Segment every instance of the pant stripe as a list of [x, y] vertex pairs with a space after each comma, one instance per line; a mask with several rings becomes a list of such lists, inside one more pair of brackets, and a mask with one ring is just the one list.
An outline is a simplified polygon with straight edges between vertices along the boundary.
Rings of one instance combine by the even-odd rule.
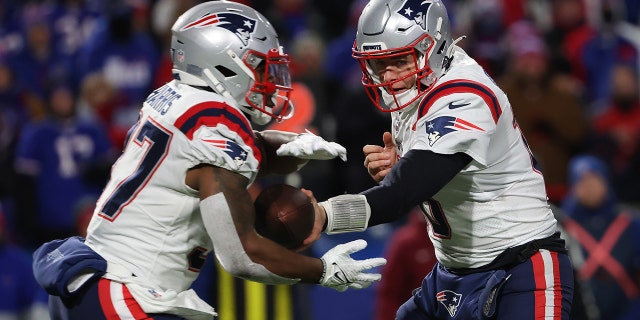
[[118, 320], [119, 318], [115, 309], [111, 301], [111, 286], [110, 288], [111, 281], [103, 278], [99, 280], [98, 288], [100, 304], [102, 309], [103, 314], [104, 314], [106, 319], [111, 320]]
[[144, 312], [128, 290], [125, 285], [102, 278], [99, 283], [99, 297], [101, 306], [105, 317], [109, 320], [133, 320], [150, 319]]
[[531, 257], [533, 264], [533, 268], [535, 284], [536, 289], [534, 294], [535, 314], [535, 319], [561, 319], [562, 299], [562, 293], [560, 279], [559, 264], [556, 252], [551, 252], [547, 250], [541, 250]]
[[134, 317], [134, 319], [150, 319], [142, 309], [135, 299], [131, 294], [126, 285], [122, 285], [122, 286], [124, 301], [128, 310], [129, 310]]

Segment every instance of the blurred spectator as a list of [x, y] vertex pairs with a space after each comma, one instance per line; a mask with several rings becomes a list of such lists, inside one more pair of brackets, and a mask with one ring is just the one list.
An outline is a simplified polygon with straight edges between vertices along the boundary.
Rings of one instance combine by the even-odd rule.
[[640, 219], [635, 209], [622, 206], [618, 201], [615, 190], [612, 186], [608, 169], [603, 161], [592, 155], [583, 155], [573, 158], [569, 164], [569, 174], [570, 192], [563, 201], [562, 208], [566, 215], [559, 220], [567, 236], [575, 240], [581, 248], [578, 252], [572, 251], [572, 260], [578, 276], [576, 279], [584, 292], [593, 297], [594, 305], [587, 305], [588, 319], [640, 319], [640, 313], [633, 308], [640, 302]]
[[291, 48], [291, 42], [303, 32], [312, 31], [312, 32], [321, 33], [325, 24], [325, 17], [319, 14], [311, 1], [301, 0], [271, 0], [269, 5], [263, 13], [272, 24], [279, 37], [280, 44], [287, 48]]
[[638, 50], [631, 42], [620, 35], [616, 27], [621, 19], [620, 14], [608, 1], [603, 1], [604, 5], [601, 11], [601, 24], [596, 35], [586, 42], [581, 52], [581, 60], [584, 65], [585, 75], [585, 88], [588, 105], [588, 116], [596, 116], [603, 111], [611, 97], [612, 91], [612, 84], [611, 80], [614, 67], [620, 64], [625, 64], [637, 68], [640, 61]]
[[[592, 150], [605, 160], [607, 164], [611, 169], [616, 189], [620, 190], [619, 195], [623, 201], [640, 201], [637, 190], [638, 184], [638, 176], [637, 159], [640, 153], [640, 83], [634, 68], [627, 65], [616, 65], [612, 71], [611, 78], [606, 80], [611, 83], [612, 91], [610, 102], [603, 113], [594, 118], [592, 123], [595, 139], [592, 145]], [[629, 175], [634, 173], [637, 175]]]
[[93, 118], [97, 121], [100, 121], [106, 128], [111, 142], [118, 152], [122, 150], [129, 128], [119, 125], [114, 118], [119, 107], [127, 100], [105, 77], [101, 72], [86, 75], [80, 85], [80, 90], [78, 112], [81, 117]]
[[[304, 31], [295, 37], [288, 48], [290, 52], [291, 59], [290, 68], [293, 82], [299, 82], [305, 85], [312, 93], [317, 103], [317, 107], [323, 112], [320, 114], [325, 114], [324, 110], [326, 105], [325, 79], [324, 70], [325, 45], [323, 40], [318, 33], [310, 31]], [[317, 119], [319, 123], [323, 119]]]
[[126, 131], [137, 119], [140, 106], [151, 91], [151, 87], [158, 63], [160, 53], [159, 49], [147, 31], [139, 26], [141, 20], [145, 21], [146, 11], [128, 3], [133, 1], [120, 0], [108, 2], [107, 14], [99, 21], [95, 32], [79, 50], [77, 62], [77, 78], [80, 84], [85, 77], [96, 72], [102, 73], [108, 82], [120, 93], [125, 97], [113, 110], [113, 120], [111, 125]]
[[161, 49], [160, 59], [154, 74], [153, 83], [152, 87], [157, 88], [172, 80], [173, 80], [172, 69], [173, 65], [170, 54], [170, 50], [164, 48], [170, 48], [170, 44], [172, 35], [171, 27], [180, 15], [188, 9], [196, 5], [200, 1], [194, 0], [158, 0], [151, 9], [151, 30], [158, 42], [158, 45]]
[[7, 230], [1, 203], [0, 205], [0, 292], [2, 292], [2, 297], [0, 300], [0, 319], [7, 320], [39, 320], [48, 319], [47, 298], [47, 294], [37, 283], [32, 273], [32, 263], [31, 252], [8, 241], [9, 236]]
[[19, 23], [20, 24], [17, 12], [19, 8], [15, 0], [0, 0], [0, 58], [8, 55], [18, 50], [23, 44], [23, 39], [20, 33]]
[[339, 92], [344, 85], [353, 83], [357, 86], [361, 86], [360, 83], [362, 76], [362, 72], [356, 61], [352, 56], [352, 48], [355, 38], [358, 19], [368, 0], [353, 0], [349, 10], [349, 14], [346, 26], [341, 34], [327, 43], [323, 64], [327, 87], [327, 92], [332, 93], [327, 97], [327, 101], [330, 105], [339, 98], [339, 94], [332, 94]]
[[[340, 36], [348, 26], [351, 13], [351, 8], [358, 2], [363, 2], [360, 0], [306, 0], [307, 2], [311, 2], [315, 11], [317, 11], [321, 16], [324, 23], [322, 27], [322, 34], [328, 39], [334, 39]], [[361, 10], [356, 14], [360, 15]], [[355, 33], [353, 33], [353, 37], [355, 38]], [[352, 43], [348, 45], [350, 47]]]
[[422, 281], [431, 270], [437, 261], [435, 257], [435, 251], [429, 238], [427, 221], [420, 209], [415, 209], [410, 215], [406, 223], [395, 230], [388, 241], [385, 251], [386, 265], [382, 267], [382, 278], [378, 286], [375, 302], [376, 310], [376, 319], [381, 320], [394, 319], [397, 309], [411, 297], [413, 290], [421, 286]]
[[535, 157], [544, 173], [547, 192], [551, 201], [556, 203], [561, 200], [566, 190], [567, 164], [571, 156], [582, 149], [582, 144], [588, 129], [586, 121], [579, 99], [561, 83], [567, 78], [558, 75], [550, 68], [547, 47], [530, 23], [522, 21], [511, 25], [507, 38], [511, 54], [506, 74], [499, 81], [501, 86], [510, 99], [516, 119]]
[[58, 0], [53, 8], [51, 22], [53, 37], [59, 51], [64, 55], [74, 59], [79, 49], [93, 32], [104, 8], [103, 1], [97, 0]]
[[[588, 23], [585, 5], [582, 0], [551, 0], [550, 7], [551, 25], [549, 29], [543, 30], [544, 36], [544, 41], [550, 49], [549, 56], [552, 69], [570, 74], [584, 83], [586, 76], [582, 60], [581, 51], [587, 40], [591, 39], [594, 35], [595, 31]], [[540, 16], [546, 16], [545, 13]]]
[[24, 88], [41, 100], [44, 99], [44, 95], [48, 89], [50, 79], [56, 79], [67, 78], [71, 72], [71, 67], [69, 57], [60, 52], [51, 31], [51, 23], [53, 8], [46, 3], [40, 3], [30, 2], [25, 5], [22, 12], [22, 29], [24, 40], [24, 46], [14, 54], [10, 58], [11, 67], [15, 70], [16, 81]]
[[500, 0], [472, 0], [467, 2], [467, 6], [461, 6], [459, 14], [469, 16], [454, 21], [454, 28], [469, 38], [459, 43], [493, 78], [502, 73], [505, 67], [504, 62], [506, 57], [506, 53], [502, 44], [504, 35], [507, 27], [505, 13], [504, 1]]
[[16, 172], [20, 174], [16, 188], [20, 192], [16, 194], [20, 233], [25, 240], [32, 241], [31, 245], [37, 245], [49, 240], [66, 237], [75, 234], [73, 210], [78, 201], [87, 196], [97, 197], [104, 186], [114, 156], [112, 146], [101, 123], [76, 117], [76, 103], [74, 93], [69, 87], [62, 84], [53, 88], [49, 97], [48, 109], [49, 113], [47, 118], [41, 121], [32, 121], [25, 125], [17, 145], [15, 162]]
[[15, 82], [13, 70], [0, 58], [0, 177], [0, 199], [5, 199], [13, 192], [14, 180], [13, 156], [17, 139], [23, 124], [29, 120], [30, 116], [27, 108], [24, 103], [24, 93]]

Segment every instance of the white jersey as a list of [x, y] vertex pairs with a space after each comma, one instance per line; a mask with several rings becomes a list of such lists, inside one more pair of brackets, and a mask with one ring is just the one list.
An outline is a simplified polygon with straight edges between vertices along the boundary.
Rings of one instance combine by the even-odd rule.
[[429, 201], [423, 203], [423, 209], [431, 222], [429, 231], [438, 259], [443, 265], [453, 268], [475, 268], [489, 263], [507, 248], [552, 235], [556, 230], [556, 222], [548, 203], [543, 178], [519, 129], [507, 97], [477, 63], [457, 46], [450, 70], [436, 82], [419, 103], [392, 114], [392, 131], [400, 156], [412, 149], [428, 150], [441, 154], [451, 154], [462, 152], [472, 157], [472, 162], [459, 173]]
[[212, 250], [212, 242], [205, 229], [200, 213], [198, 192], [184, 184], [187, 170], [201, 164], [208, 164], [224, 168], [243, 175], [253, 181], [257, 173], [261, 155], [255, 144], [252, 128], [247, 118], [235, 105], [217, 94], [177, 83], [173, 81], [154, 91], [143, 104], [139, 121], [131, 130], [122, 154], [112, 168], [111, 177], [100, 198], [88, 229], [87, 244], [111, 263], [125, 268], [135, 275], [135, 282], [144, 285], [152, 295], [161, 292], [182, 292], [188, 289], [197, 276], [206, 254]]

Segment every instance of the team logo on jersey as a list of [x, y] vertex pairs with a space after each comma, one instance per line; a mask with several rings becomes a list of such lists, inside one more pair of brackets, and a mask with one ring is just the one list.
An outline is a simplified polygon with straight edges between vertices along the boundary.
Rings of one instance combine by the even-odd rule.
[[460, 118], [448, 116], [441, 116], [427, 122], [426, 127], [426, 132], [428, 136], [429, 144], [432, 147], [436, 141], [447, 134], [456, 131], [464, 131], [473, 130], [484, 131], [483, 129], [467, 121]]
[[452, 291], [448, 290], [444, 290], [437, 293], [436, 298], [447, 310], [451, 317], [454, 317], [456, 314], [461, 301], [462, 295]]
[[248, 154], [241, 146], [232, 141], [220, 139], [213, 139], [209, 140], [203, 140], [209, 143], [220, 149], [230, 156], [234, 161], [235, 164], [239, 167], [246, 162]]
[[431, 3], [427, 1], [421, 0], [407, 0], [404, 4], [401, 9], [396, 12], [400, 14], [410, 20], [414, 21], [418, 25], [424, 30], [428, 29], [427, 28], [426, 23], [426, 13]]
[[236, 34], [237, 37], [242, 41], [244, 45], [247, 45], [251, 35], [255, 32], [256, 20], [234, 12], [223, 12], [221, 13], [210, 13], [195, 21], [183, 27], [181, 30], [186, 30], [192, 28], [198, 28], [210, 26], [214, 26], [224, 28]]

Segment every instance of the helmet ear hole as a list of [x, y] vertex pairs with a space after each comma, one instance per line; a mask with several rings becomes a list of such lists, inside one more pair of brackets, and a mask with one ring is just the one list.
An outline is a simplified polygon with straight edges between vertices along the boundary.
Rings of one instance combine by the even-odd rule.
[[214, 66], [216, 67], [214, 68], [219, 72], [225, 77], [231, 77], [236, 75], [238, 74], [226, 67], [221, 65]]

